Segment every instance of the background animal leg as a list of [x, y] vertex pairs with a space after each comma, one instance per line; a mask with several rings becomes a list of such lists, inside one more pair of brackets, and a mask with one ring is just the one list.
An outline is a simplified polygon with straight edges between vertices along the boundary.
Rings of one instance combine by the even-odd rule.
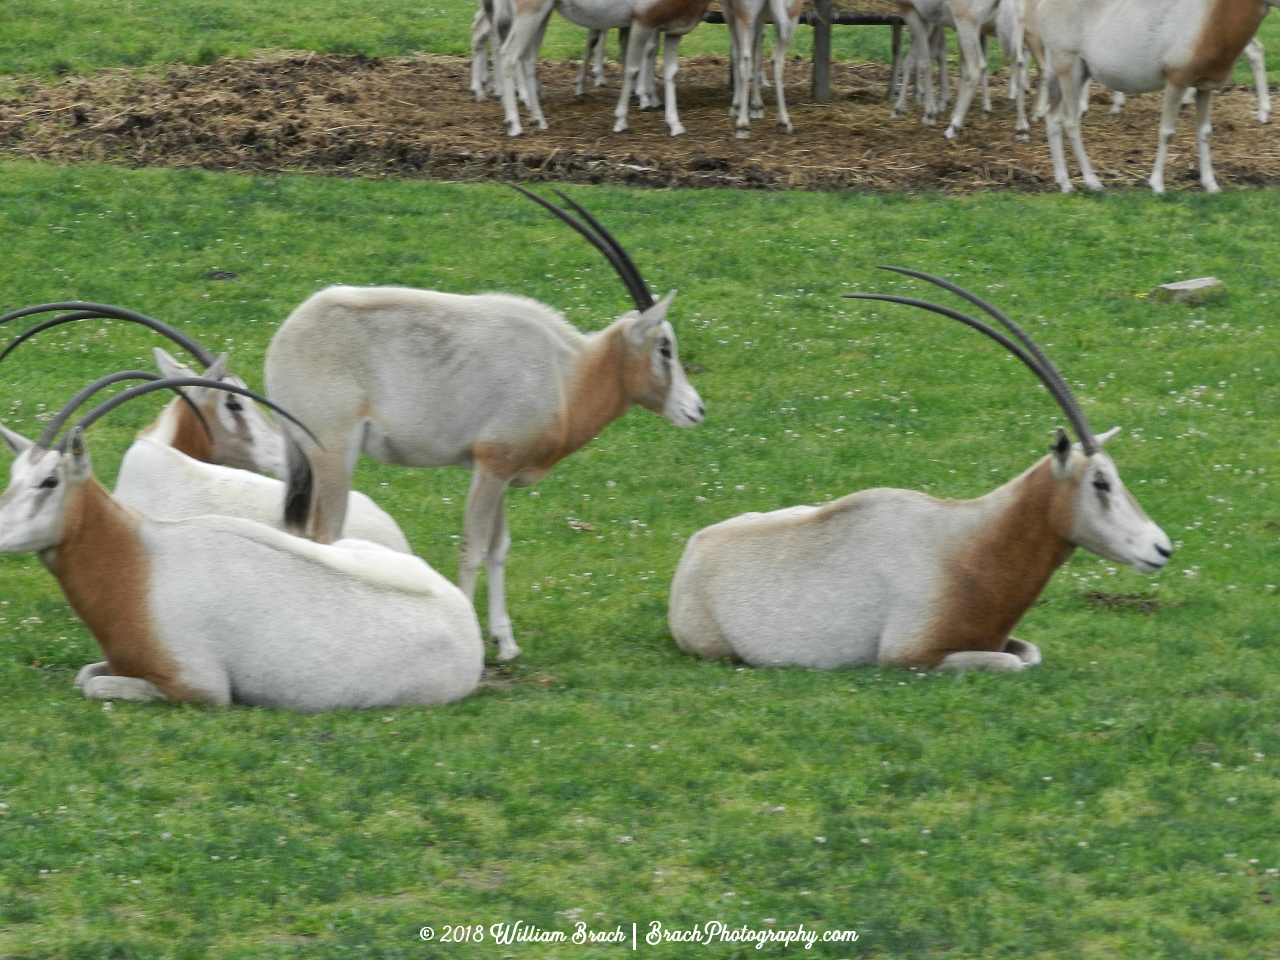
[[607, 86], [607, 82], [604, 65], [608, 30], [600, 30], [591, 67], [593, 86], [600, 88]]
[[925, 101], [923, 124], [933, 126], [936, 122], [936, 106], [933, 96], [931, 74], [931, 60], [932, 56], [929, 39], [930, 29], [914, 10], [910, 9], [904, 13], [911, 35], [911, 44], [906, 58], [904, 81], [899, 89], [898, 99], [891, 113], [892, 118], [900, 117], [905, 113], [908, 91], [911, 86], [905, 79], [914, 76], [917, 86], [922, 89]]
[[597, 51], [603, 47], [603, 31], [594, 30], [588, 30], [585, 50], [580, 69], [575, 79], [574, 88], [575, 96], [582, 97], [586, 95], [587, 75]]
[[1255, 37], [1245, 47], [1243, 53], [1249, 63], [1253, 73], [1258, 99], [1257, 117], [1260, 123], [1268, 123], [1271, 108], [1263, 44]]
[[740, 3], [729, 8], [727, 14], [732, 43], [733, 71], [733, 94], [731, 112], [735, 118], [735, 136], [739, 139], [749, 139], [749, 114], [748, 109], [752, 84], [754, 36], [753, 6], [749, 3]]
[[502, 514], [507, 481], [478, 463], [474, 469], [464, 516], [464, 529], [460, 550], [459, 586], [468, 599], [473, 601], [479, 568], [491, 548], [499, 520]]
[[686, 131], [679, 119], [677, 110], [675, 80], [679, 67], [678, 52], [681, 36], [674, 34], [666, 34], [663, 49], [664, 98], [665, 102], [665, 118], [672, 136], [682, 136]]
[[75, 687], [83, 691], [86, 684], [95, 677], [108, 675], [110, 669], [108, 661], [102, 661], [90, 664], [84, 667], [78, 672], [74, 682]]
[[1066, 166], [1063, 139], [1063, 126], [1062, 113], [1065, 107], [1065, 100], [1060, 98], [1058, 102], [1050, 106], [1046, 121], [1047, 135], [1055, 179], [1062, 193], [1072, 192], [1074, 188]]
[[[1060, 68], [1058, 74], [1063, 86], [1061, 109], [1064, 115], [1064, 123], [1075, 153], [1085, 187], [1090, 190], [1099, 191], [1104, 189], [1093, 171], [1083, 145], [1078, 108], [1078, 83], [1084, 80], [1083, 69], [1083, 64], [1077, 60], [1065, 73]], [[1062, 169], [1065, 175], [1065, 162]]]
[[[945, 27], [936, 25], [931, 28], [930, 35], [930, 52], [932, 59], [937, 64], [939, 77], [938, 84], [938, 96], [937, 107], [939, 113], [945, 111], [950, 102], [950, 86], [948, 56]], [[918, 91], [919, 96], [923, 96], [923, 91]]]
[[505, 514], [505, 500], [501, 500], [497, 508], [498, 513], [490, 544], [486, 564], [489, 594], [489, 632], [498, 645], [497, 660], [506, 661], [519, 655], [520, 649], [514, 640], [513, 628], [505, 601], [505, 564], [511, 541]]
[[793, 132], [793, 126], [786, 107], [784, 89], [785, 85], [784, 76], [786, 56], [793, 38], [797, 19], [792, 19], [786, 3], [774, 0], [772, 4], [776, 37], [772, 53], [778, 110], [778, 123], [781, 130], [789, 134]]
[[1185, 88], [1169, 83], [1165, 86], [1163, 106], [1158, 136], [1158, 144], [1154, 167], [1149, 179], [1149, 184], [1154, 193], [1163, 193], [1165, 188], [1164, 173], [1169, 143], [1176, 130], [1177, 118]]
[[985, 115], [994, 112], [990, 94], [989, 73], [987, 51], [987, 34], [980, 34], [979, 40], [982, 59], [981, 85], [982, 93], [982, 110]]
[[149, 702], [169, 699], [160, 690], [147, 680], [133, 677], [102, 675], [91, 678], [83, 688], [84, 696], [88, 699], [111, 700], [120, 700], [138, 702]]
[[955, 28], [960, 47], [960, 85], [955, 108], [950, 123], [943, 134], [949, 139], [954, 138], [961, 130], [968, 110], [986, 69], [986, 61], [982, 49], [980, 26], [964, 19], [957, 19]]
[[485, 101], [487, 92], [492, 86], [490, 78], [489, 65], [490, 49], [497, 46], [491, 42], [491, 33], [488, 19], [483, 8], [474, 15], [471, 31], [471, 89], [479, 103]]
[[650, 37], [646, 45], [636, 92], [638, 106], [643, 110], [653, 110], [663, 105], [657, 94], [656, 64], [660, 35], [655, 31]]
[[963, 651], [947, 655], [934, 669], [943, 672], [960, 672], [971, 669], [994, 673], [1005, 672], [1019, 672], [1028, 668], [1029, 664], [1013, 653], [982, 651]]
[[[500, 48], [498, 69], [508, 136], [518, 136], [523, 132], [516, 103], [516, 84], [530, 88], [521, 92], [530, 99], [530, 112], [536, 122], [542, 111], [537, 105], [536, 82], [529, 84], [523, 76], [517, 81], [517, 72], [523, 72], [529, 48], [536, 43], [543, 29], [542, 18], [523, 16], [516, 20]], [[545, 129], [545, 118], [540, 125]], [[533, 53], [536, 59], [536, 46]]]
[[1211, 117], [1211, 100], [1213, 91], [1209, 89], [1199, 89], [1196, 93], [1197, 135], [1201, 184], [1208, 193], [1219, 193], [1220, 189], [1214, 176], [1211, 163], [1209, 139], [1212, 133]]
[[1112, 98], [1112, 104], [1109, 111], [1112, 114], [1117, 114], [1122, 110], [1126, 100], [1126, 94], [1120, 91], [1114, 91]]
[[623, 73], [622, 88], [615, 111], [615, 123], [612, 131], [616, 133], [624, 132], [628, 129], [627, 116], [631, 95], [636, 86], [647, 44], [654, 31], [637, 23], [633, 23], [627, 46]]
[[1038, 666], [1043, 660], [1038, 646], [1029, 642], [1010, 637], [1006, 641], [1003, 652], [1012, 654], [1019, 657], [1028, 666]]

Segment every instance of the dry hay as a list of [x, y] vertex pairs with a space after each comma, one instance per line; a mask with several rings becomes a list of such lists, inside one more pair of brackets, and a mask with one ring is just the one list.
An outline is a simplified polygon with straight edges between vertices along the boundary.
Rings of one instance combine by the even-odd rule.
[[[540, 72], [551, 130], [506, 138], [500, 106], [492, 100], [477, 105], [469, 91], [469, 61], [459, 58], [370, 59], [361, 57], [291, 55], [176, 69], [163, 75], [116, 71], [49, 84], [28, 78], [10, 80], [0, 92], [0, 154], [61, 162], [99, 161], [259, 172], [312, 171], [343, 175], [469, 180], [609, 182], [648, 186], [970, 191], [987, 189], [1054, 190], [1043, 125], [1036, 125], [1031, 143], [1014, 142], [1012, 104], [1000, 97], [990, 118], [974, 109], [963, 136], [952, 142], [920, 124], [918, 106], [901, 120], [891, 120], [885, 98], [887, 67], [874, 63], [836, 63], [833, 70], [834, 102], [823, 106], [808, 103], [809, 63], [797, 60], [788, 65], [788, 98], [797, 132], [790, 136], [777, 132], [771, 104], [764, 121], [753, 121], [750, 141], [734, 140], [728, 112], [728, 66], [725, 57], [701, 56], [683, 62], [679, 80], [680, 113], [689, 135], [672, 139], [659, 112], [631, 111], [631, 132], [610, 133], [618, 77], [616, 64], [610, 64], [610, 86], [577, 101], [572, 94], [575, 63], [542, 63]], [[1143, 187], [1153, 158], [1161, 97], [1134, 97], [1119, 116], [1109, 116], [1100, 90], [1084, 126], [1095, 169], [1108, 186]], [[1214, 160], [1224, 187], [1280, 182], [1280, 157], [1271, 128], [1255, 122], [1253, 91], [1236, 87], [1215, 98]], [[1167, 172], [1170, 185], [1198, 190], [1192, 112], [1185, 109]], [[1004, 92], [997, 77], [992, 92]]]

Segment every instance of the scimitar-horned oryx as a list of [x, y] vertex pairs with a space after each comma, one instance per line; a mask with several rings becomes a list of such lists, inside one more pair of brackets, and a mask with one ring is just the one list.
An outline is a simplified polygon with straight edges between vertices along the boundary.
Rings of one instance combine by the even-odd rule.
[[679, 364], [674, 330], [666, 318], [675, 290], [656, 303], [638, 270], [618, 241], [582, 207], [561, 192], [560, 196], [582, 219], [518, 187], [580, 233], [605, 256], [628, 288], [636, 307], [599, 332], [583, 334], [552, 309], [533, 300], [502, 294], [460, 295], [392, 287], [332, 287], [314, 295], [295, 310], [276, 332], [265, 358], [267, 395], [302, 418], [325, 446], [310, 462], [290, 427], [285, 426], [288, 467], [285, 528], [327, 543], [336, 538], [343, 524], [347, 490], [360, 453], [405, 467], [462, 466], [474, 471], [465, 511], [459, 585], [473, 599], [479, 566], [485, 560], [489, 579], [489, 628], [505, 661], [519, 654], [505, 602], [504, 567], [510, 541], [504, 509], [506, 488], [531, 485], [637, 403], [686, 428], [703, 420], [704, 405]]
[[[238, 516], [273, 525], [280, 524], [285, 485], [259, 472], [283, 473], [283, 446], [279, 430], [253, 402], [240, 393], [196, 387], [181, 391], [152, 424], [144, 428], [122, 458], [113, 495], [156, 519], [178, 519], [211, 513]], [[197, 341], [169, 325], [136, 312], [101, 304], [63, 303], [31, 307], [0, 317], [0, 323], [23, 316], [78, 308], [74, 312], [47, 319], [16, 337], [0, 355], [0, 363], [21, 343], [50, 328], [86, 319], [116, 319], [143, 325], [177, 343], [207, 367], [202, 377], [243, 388], [244, 382], [226, 370], [227, 354], [215, 358]], [[405, 553], [413, 552], [398, 524], [363, 493], [352, 490], [342, 537], [372, 541]], [[163, 349], [153, 349], [161, 375], [136, 370], [109, 376], [79, 394], [85, 400], [100, 388], [124, 379], [191, 378], [195, 373]], [[64, 407], [63, 420], [74, 411]]]
[[37, 552], [107, 657], [82, 669], [75, 682], [88, 698], [148, 701], [166, 699], [226, 705], [232, 702], [307, 711], [447, 703], [465, 697], [477, 686], [483, 667], [483, 640], [471, 605], [459, 590], [418, 558], [358, 540], [323, 546], [249, 520], [219, 515], [157, 522], [117, 499], [95, 480], [83, 441], [83, 429], [108, 410], [151, 390], [193, 386], [236, 391], [230, 384], [182, 377], [133, 387], [94, 408], [57, 444], [46, 435], [33, 442], [6, 428], [0, 432], [15, 454], [9, 485], [0, 499], [0, 552]]
[[1209, 139], [1212, 131], [1210, 116], [1212, 90], [1229, 80], [1235, 63], [1272, 6], [1280, 5], [1280, 0], [1029, 0], [1034, 9], [1033, 22], [1050, 71], [1048, 131], [1055, 178], [1063, 193], [1073, 190], [1065, 159], [1063, 129], [1067, 130], [1086, 189], [1102, 190], [1085, 152], [1081, 136], [1079, 88], [1088, 76], [1119, 92], [1136, 93], [1165, 90], [1155, 164], [1148, 181], [1154, 193], [1164, 192], [1164, 166], [1185, 90], [1196, 89], [1196, 128], [1201, 184], [1208, 193], [1220, 191], [1211, 166]]
[[948, 503], [914, 491], [881, 488], [861, 491], [819, 507], [802, 506], [761, 514], [751, 512], [704, 529], [691, 537], [673, 578], [669, 609], [669, 626], [680, 649], [707, 658], [734, 658], [758, 666], [800, 665], [813, 668], [926, 666], [952, 670], [1020, 671], [1041, 661], [1037, 646], [1008, 635], [1054, 573], [1078, 546], [1146, 573], [1157, 573], [1171, 557], [1170, 539], [1149, 519], [1122, 484], [1113, 461], [1100, 448], [1117, 430], [1096, 437], [1061, 374], [1028, 336], [999, 310], [948, 282], [909, 270], [898, 270], [962, 295], [1012, 331], [1021, 345], [986, 324], [948, 308], [904, 297], [855, 294], [859, 298], [909, 304], [961, 321], [1001, 343], [1036, 374], [1060, 405], [1081, 442], [1073, 445], [1060, 427], [1049, 455], [1009, 482], [977, 500]]

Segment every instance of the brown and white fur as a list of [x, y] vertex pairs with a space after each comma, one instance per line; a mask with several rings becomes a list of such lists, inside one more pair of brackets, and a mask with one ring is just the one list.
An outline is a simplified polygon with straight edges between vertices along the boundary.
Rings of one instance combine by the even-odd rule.
[[869, 489], [819, 507], [796, 507], [764, 514], [747, 514], [704, 529], [690, 539], [671, 585], [669, 628], [681, 650], [707, 658], [734, 658], [756, 666], [803, 666], [822, 669], [869, 666], [1020, 671], [1041, 662], [1038, 647], [1009, 635], [1055, 571], [1079, 546], [1147, 573], [1160, 571], [1170, 552], [1169, 539], [1145, 514], [1124, 488], [1111, 458], [1100, 451], [1089, 458], [1060, 431], [1052, 453], [1015, 479], [978, 500], [949, 503], [909, 490]]
[[471, 605], [460, 591], [418, 558], [359, 541], [323, 546], [242, 518], [207, 516], [175, 521], [155, 521], [112, 496], [93, 476], [78, 427], [64, 450], [43, 448], [4, 428], [2, 435], [16, 455], [0, 505], [0, 552], [37, 552], [99, 644], [106, 659], [83, 669], [75, 682], [88, 698], [148, 701], [166, 699], [225, 705], [235, 703], [309, 711], [447, 703], [463, 698], [476, 688], [483, 668], [483, 641]]
[[1080, 132], [1080, 85], [1090, 76], [1116, 91], [1131, 93], [1165, 90], [1156, 159], [1149, 183], [1154, 193], [1164, 192], [1164, 166], [1185, 90], [1195, 88], [1198, 151], [1201, 184], [1208, 193], [1219, 192], [1209, 153], [1211, 92], [1228, 80], [1236, 61], [1276, 0], [1038, 0], [1034, 3], [1034, 23], [1045, 52], [1045, 62], [1052, 73], [1048, 130], [1055, 177], [1063, 193], [1073, 189], [1065, 160], [1062, 129], [1068, 131], [1085, 186], [1093, 191], [1103, 189], [1086, 156]]

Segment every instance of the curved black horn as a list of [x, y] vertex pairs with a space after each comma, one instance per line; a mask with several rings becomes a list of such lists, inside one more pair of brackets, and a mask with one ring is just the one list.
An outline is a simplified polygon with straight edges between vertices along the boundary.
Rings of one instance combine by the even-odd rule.
[[982, 298], [947, 280], [923, 272], [905, 268], [881, 265], [881, 269], [913, 277], [936, 285], [965, 299], [986, 312], [1014, 334], [1030, 351], [1036, 357], [1045, 373], [1058, 384], [1059, 390], [1056, 394], [1076, 429], [1087, 456], [1097, 452], [1098, 445], [1085, 415], [1067, 382], [1051, 359], [1025, 331], [1002, 311]]
[[578, 204], [560, 191], [555, 192], [583, 218], [586, 224], [576, 219], [564, 210], [542, 197], [516, 184], [511, 184], [513, 188], [539, 204], [579, 233], [601, 252], [614, 268], [628, 290], [637, 308], [642, 311], [651, 308], [656, 302], [634, 263], [618, 241], [590, 214]]
[[[114, 383], [126, 380], [138, 380], [157, 381], [163, 379], [161, 375], [151, 371], [131, 370], [110, 374], [100, 378], [78, 391], [48, 423], [36, 442], [37, 447], [48, 449], [51, 442], [65, 423], [84, 403], [92, 395]], [[207, 422], [198, 407], [186, 393], [174, 386], [174, 391], [193, 411], [200, 422], [207, 435], [212, 436]]]
[[[844, 298], [871, 300], [898, 303], [933, 312], [961, 322], [977, 330], [1003, 346], [1026, 365], [1040, 380], [1058, 403], [1079, 436], [1087, 454], [1091, 456], [1097, 449], [1093, 434], [1083, 416], [1062, 394], [1058, 383], [1028, 352], [1002, 333], [984, 322], [943, 306], [912, 298], [877, 294], [844, 294]], [[1094, 447], [1090, 451], [1090, 441]]]
[[125, 308], [91, 302], [70, 301], [31, 306], [0, 316], [0, 324], [30, 315], [67, 310], [75, 312], [43, 322], [25, 333], [12, 343], [6, 351], [4, 356], [19, 343], [38, 332], [60, 324], [93, 318], [114, 319], [137, 323], [165, 336], [186, 350], [207, 368], [214, 362], [215, 356], [192, 338], [166, 323]]
[[309, 428], [285, 409], [247, 388], [227, 383], [198, 377], [160, 379], [128, 389], [100, 404], [79, 420], [76, 426], [86, 429], [103, 416], [132, 399], [157, 390], [179, 387], [202, 387], [221, 390], [250, 398], [266, 406], [292, 422], [304, 431], [320, 449], [324, 449], [323, 445]]

